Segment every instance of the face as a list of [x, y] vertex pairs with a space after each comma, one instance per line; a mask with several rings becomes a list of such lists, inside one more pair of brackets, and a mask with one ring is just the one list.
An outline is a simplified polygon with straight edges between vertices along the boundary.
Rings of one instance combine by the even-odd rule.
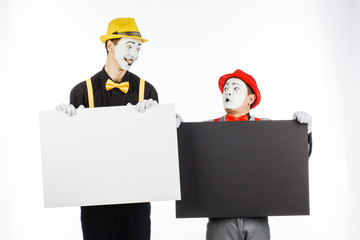
[[118, 41], [118, 43], [114, 48], [114, 56], [116, 60], [120, 66], [123, 70], [129, 70], [132, 64], [137, 60], [139, 53], [140, 48], [142, 43], [141, 44], [141, 40], [133, 38], [123, 38]]
[[238, 78], [229, 78], [225, 83], [222, 97], [223, 101], [223, 105], [225, 109], [234, 109], [239, 108], [243, 104], [245, 99], [248, 94], [247, 91], [247, 87], [245, 83], [241, 80]]

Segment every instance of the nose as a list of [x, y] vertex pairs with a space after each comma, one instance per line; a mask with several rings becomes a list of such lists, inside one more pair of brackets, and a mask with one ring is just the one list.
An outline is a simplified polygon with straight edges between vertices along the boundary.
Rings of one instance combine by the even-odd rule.
[[130, 53], [130, 57], [134, 60], [136, 60], [138, 55], [136, 53], [132, 53], [131, 55]]

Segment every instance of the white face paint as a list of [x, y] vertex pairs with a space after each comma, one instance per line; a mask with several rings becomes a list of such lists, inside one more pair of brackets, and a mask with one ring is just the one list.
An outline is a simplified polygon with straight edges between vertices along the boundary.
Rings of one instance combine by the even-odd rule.
[[123, 70], [129, 70], [132, 64], [137, 60], [139, 53], [140, 48], [142, 43], [140, 39], [130, 38], [124, 38], [120, 39], [117, 45], [115, 46], [114, 51], [114, 56], [116, 60], [120, 66]]
[[238, 108], [243, 104], [244, 100], [247, 95], [247, 87], [245, 83], [241, 80], [238, 78], [229, 78], [225, 83], [222, 97], [223, 101], [223, 105], [225, 109], [234, 109]]

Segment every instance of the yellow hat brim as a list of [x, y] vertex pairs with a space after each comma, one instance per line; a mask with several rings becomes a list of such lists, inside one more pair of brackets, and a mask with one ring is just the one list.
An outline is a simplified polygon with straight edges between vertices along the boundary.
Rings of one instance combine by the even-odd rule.
[[148, 40], [141, 37], [135, 36], [123, 35], [107, 34], [109, 35], [104, 35], [100, 37], [101, 42], [105, 44], [106, 41], [111, 39], [124, 38], [128, 37], [138, 39], [142, 41], [143, 43], [148, 41]]

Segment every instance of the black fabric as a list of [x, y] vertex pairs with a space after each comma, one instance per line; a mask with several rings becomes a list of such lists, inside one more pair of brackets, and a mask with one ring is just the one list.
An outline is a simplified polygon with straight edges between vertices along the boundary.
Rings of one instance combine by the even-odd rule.
[[[131, 72], [127, 71], [122, 80], [122, 82], [129, 82], [129, 90], [127, 94], [123, 92], [117, 88], [107, 91], [105, 88], [106, 81], [109, 79], [114, 80], [109, 77], [104, 68], [92, 77], [91, 78], [93, 88], [94, 98], [94, 107], [114, 106], [118, 106], [125, 105], [128, 103], [135, 104], [138, 102], [140, 78]], [[71, 92], [70, 97], [70, 103], [76, 107], [83, 105], [89, 108], [87, 89], [85, 80], [74, 87]], [[145, 81], [145, 88], [144, 99], [152, 99], [158, 101], [158, 95], [154, 87], [149, 83]]]
[[[81, 207], [81, 220], [84, 240], [150, 240], [150, 210], [151, 208], [150, 203], [136, 203], [134, 204], [124, 204], [97, 206], [93, 206]], [[127, 71], [121, 82], [129, 81], [129, 90], [126, 94], [116, 88], [108, 91], [105, 88], [106, 80], [110, 79], [104, 68], [91, 78], [93, 87], [94, 99], [94, 107], [119, 106], [129, 103], [134, 105], [138, 102], [140, 78], [134, 74]], [[70, 93], [70, 101], [76, 108], [82, 105], [89, 107], [86, 82], [84, 81], [75, 86]], [[145, 81], [145, 88], [144, 99], [152, 99], [158, 101], [158, 94], [154, 87], [149, 83]]]
[[133, 239], [150, 240], [150, 203], [138, 203], [136, 204], [127, 204], [81, 207], [81, 217], [83, 236], [85, 240], [120, 240], [131, 240]]

